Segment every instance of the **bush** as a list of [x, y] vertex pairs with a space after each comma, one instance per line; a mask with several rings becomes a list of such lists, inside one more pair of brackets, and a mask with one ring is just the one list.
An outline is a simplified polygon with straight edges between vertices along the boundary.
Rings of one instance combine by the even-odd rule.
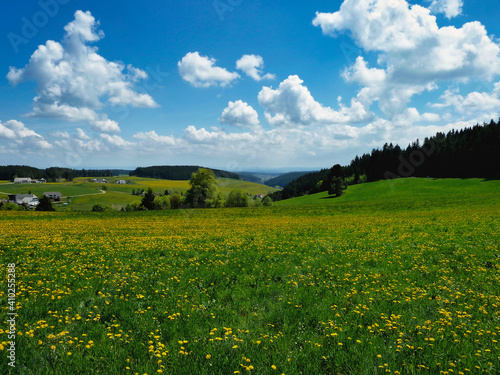
[[226, 202], [226, 207], [248, 207], [249, 205], [249, 200], [248, 196], [244, 191], [240, 190], [232, 190], [229, 194], [227, 199]]
[[181, 203], [181, 196], [177, 194], [170, 196], [170, 207], [173, 209], [177, 209], [180, 207]]
[[158, 198], [154, 201], [155, 205], [155, 209], [162, 210], [170, 209], [171, 206], [170, 201], [170, 196], [166, 195], [159, 198]]
[[95, 204], [92, 208], [92, 212], [103, 212], [107, 209], [105, 207], [100, 204]]
[[271, 198], [272, 197], [266, 196], [262, 201], [263, 206], [267, 206], [266, 207], [272, 206], [273, 202]]
[[25, 208], [17, 205], [17, 204], [9, 202], [4, 202], [6, 203], [0, 204], [0, 210], [5, 211], [21, 211], [25, 210]]

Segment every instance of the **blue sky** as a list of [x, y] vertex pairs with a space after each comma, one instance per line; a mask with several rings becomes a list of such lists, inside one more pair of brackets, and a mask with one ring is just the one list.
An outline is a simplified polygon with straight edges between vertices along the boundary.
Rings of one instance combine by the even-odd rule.
[[0, 164], [25, 164], [39, 167], [58, 166], [77, 168], [134, 168], [138, 166], [195, 164], [236, 171], [316, 169], [349, 162], [354, 157], [390, 141], [404, 146], [415, 139], [499, 118], [500, 107], [500, 46], [497, 38], [500, 3], [492, 0], [369, 0], [268, 2], [247, 0], [145, 1], [7, 0], [0, 18], [0, 53], [1, 58], [0, 93]]

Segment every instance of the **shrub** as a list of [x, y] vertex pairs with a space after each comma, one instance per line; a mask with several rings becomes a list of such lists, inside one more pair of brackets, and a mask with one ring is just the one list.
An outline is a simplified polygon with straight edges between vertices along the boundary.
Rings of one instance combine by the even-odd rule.
[[232, 190], [229, 194], [227, 199], [226, 202], [226, 207], [248, 207], [249, 205], [249, 200], [248, 196], [244, 191], [240, 190]]

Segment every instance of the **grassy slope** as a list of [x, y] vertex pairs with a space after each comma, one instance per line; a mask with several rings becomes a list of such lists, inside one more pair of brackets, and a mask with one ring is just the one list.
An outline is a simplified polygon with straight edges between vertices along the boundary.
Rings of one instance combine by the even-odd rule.
[[378, 210], [389, 210], [398, 208], [419, 208], [423, 209], [442, 206], [471, 205], [481, 205], [488, 202], [492, 204], [500, 204], [500, 181], [490, 181], [479, 179], [442, 179], [408, 178], [396, 180], [387, 180], [351, 186], [347, 189], [341, 197], [335, 198], [329, 197], [326, 192], [281, 201], [274, 203], [279, 206], [304, 205], [314, 205], [321, 204], [347, 210], [356, 208], [367, 210], [374, 208]]
[[[45, 192], [50, 192], [57, 191], [61, 192], [64, 196], [68, 196], [99, 193], [102, 185], [96, 184], [83, 183], [79, 181], [74, 181], [76, 182], [62, 183], [27, 184], [13, 184], [9, 183], [5, 184], [0, 184], [0, 191], [11, 194], [27, 194], [30, 190], [32, 194], [40, 196]], [[6, 197], [5, 194], [1, 194], [0, 198]]]
[[[40, 195], [44, 192], [49, 191], [59, 191], [65, 196], [70, 196], [70, 201], [68, 205], [58, 204], [58, 208], [62, 210], [89, 211], [95, 204], [99, 204], [117, 209], [124, 207], [128, 204], [136, 203], [141, 201], [140, 197], [131, 195], [132, 190], [136, 190], [152, 188], [155, 193], [162, 193], [166, 190], [171, 189], [179, 193], [185, 193], [189, 187], [189, 181], [178, 181], [130, 177], [125, 176], [121, 178], [106, 178], [110, 182], [105, 185], [107, 189], [106, 194], [102, 194], [74, 197], [75, 195], [100, 193], [103, 184], [89, 182], [87, 178], [77, 178], [74, 182], [68, 183], [53, 183], [41, 184], [19, 185], [10, 184], [4, 185], [0, 185], [0, 191], [4, 191], [10, 193], [27, 193], [29, 189], [33, 194]], [[217, 181], [221, 191], [227, 195], [233, 189], [241, 189], [252, 195], [259, 194], [265, 194], [277, 190], [264, 185], [244, 181], [229, 179], [218, 179]], [[114, 182], [123, 178], [130, 183], [124, 185], [116, 184]], [[67, 203], [64, 199], [62, 203]]]

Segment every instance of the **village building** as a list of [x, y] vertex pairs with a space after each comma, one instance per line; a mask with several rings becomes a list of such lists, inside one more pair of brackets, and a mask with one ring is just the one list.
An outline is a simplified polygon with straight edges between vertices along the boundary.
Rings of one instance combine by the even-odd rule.
[[37, 196], [32, 194], [17, 194], [13, 195], [9, 195], [9, 202], [14, 203], [20, 205], [26, 205], [29, 207], [35, 207], [38, 205], [39, 201]]
[[28, 177], [24, 178], [24, 177], [22, 178], [15, 178], [14, 181], [15, 184], [30, 184], [32, 183], [32, 179]]
[[62, 197], [62, 193], [58, 192], [44, 192], [43, 195], [48, 197], [49, 198], [54, 201], [61, 201]]

